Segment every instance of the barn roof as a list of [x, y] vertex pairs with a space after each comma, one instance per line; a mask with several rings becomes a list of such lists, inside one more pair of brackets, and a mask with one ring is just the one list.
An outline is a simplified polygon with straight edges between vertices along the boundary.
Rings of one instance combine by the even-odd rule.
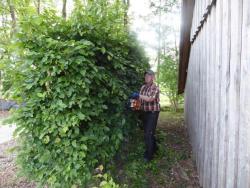
[[184, 92], [187, 75], [187, 71], [189, 60], [190, 51], [191, 43], [190, 36], [192, 24], [193, 12], [195, 2], [194, 4], [194, 1], [196, 0], [182, 0], [182, 5], [181, 26], [180, 42], [179, 63], [179, 67], [178, 86], [178, 93], [180, 94]]
[[206, 2], [201, 1], [197, 1], [195, 5], [195, 0], [182, 0], [182, 16], [181, 20], [182, 24], [181, 26], [180, 43], [179, 67], [178, 88], [178, 93], [180, 94], [184, 92], [187, 77], [187, 73], [189, 61], [190, 51], [191, 45], [195, 40], [200, 31], [207, 19], [207, 18], [211, 11], [211, 8], [216, 4], [216, 0], [206, 0]]

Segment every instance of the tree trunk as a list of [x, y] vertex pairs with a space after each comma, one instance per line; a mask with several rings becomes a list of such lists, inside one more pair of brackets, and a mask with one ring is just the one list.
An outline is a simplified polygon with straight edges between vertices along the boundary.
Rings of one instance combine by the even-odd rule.
[[86, 6], [87, 6], [88, 3], [87, 0], [83, 0], [83, 5]]
[[[179, 50], [177, 46], [177, 37], [175, 33], [175, 56], [177, 61], [179, 57]], [[179, 62], [178, 60], [177, 62]]]
[[[160, 6], [159, 12], [160, 10], [159, 15], [159, 22], [158, 35], [159, 39], [158, 37], [158, 54], [157, 69], [157, 80], [159, 80], [160, 73], [160, 69], [161, 53], [161, 37], [162, 39], [161, 32], [161, 0], [160, 0], [160, 4], [159, 8]], [[159, 81], [157, 85], [159, 86]]]
[[124, 26], [128, 26], [128, 12], [130, 4], [130, 0], [123, 0], [123, 2], [126, 7], [125, 6], [124, 17]]
[[66, 15], [67, 17], [66, 12], [66, 8], [67, 0], [63, 0], [63, 4], [62, 13], [63, 18], [66, 19]]
[[12, 21], [12, 25], [13, 33], [15, 31], [16, 27], [16, 16], [14, 7], [13, 3], [9, 0], [7, 0], [7, 2], [9, 7], [9, 11], [11, 16]]
[[39, 15], [41, 10], [40, 9], [41, 4], [41, 0], [37, 0], [37, 12]]
[[178, 101], [179, 100], [175, 98], [174, 101], [174, 106], [175, 112], [177, 112], [179, 107]]
[[6, 24], [5, 16], [2, 12], [1, 16], [2, 20], [2, 27], [5, 28]]
[[3, 83], [3, 77], [1, 69], [0, 71], [0, 99], [2, 99]]

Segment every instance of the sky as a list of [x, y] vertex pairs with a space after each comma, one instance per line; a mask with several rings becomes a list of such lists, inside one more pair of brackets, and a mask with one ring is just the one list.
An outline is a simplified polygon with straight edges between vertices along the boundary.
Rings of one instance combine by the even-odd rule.
[[[144, 47], [147, 54], [150, 58], [151, 59], [150, 63], [152, 67], [152, 69], [156, 70], [157, 46], [158, 48], [158, 35], [156, 31], [159, 29], [151, 25], [149, 19], [145, 18], [143, 20], [143, 17], [147, 17], [151, 18], [151, 21], [158, 23], [158, 19], [157, 15], [153, 20], [152, 16], [148, 16], [152, 13], [152, 9], [150, 9], [150, 1], [148, 0], [130, 0], [130, 8], [129, 13], [131, 24], [131, 30], [135, 32], [136, 32], [138, 39]], [[174, 13], [169, 13], [166, 15], [162, 14], [162, 22], [167, 25], [174, 29], [176, 32], [172, 32], [168, 34], [166, 38], [164, 38], [169, 44], [171, 46], [175, 45], [175, 41], [177, 44], [179, 44], [180, 19], [180, 11], [181, 10], [177, 9], [172, 12]]]

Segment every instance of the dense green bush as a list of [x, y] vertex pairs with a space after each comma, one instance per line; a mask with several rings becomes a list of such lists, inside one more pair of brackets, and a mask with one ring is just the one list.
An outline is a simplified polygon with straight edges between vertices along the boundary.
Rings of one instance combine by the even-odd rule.
[[17, 130], [20, 142], [18, 160], [22, 170], [27, 176], [43, 185], [46, 184], [52, 187], [69, 187], [76, 186], [85, 187], [92, 176], [93, 170], [97, 165], [108, 163], [116, 153], [125, 135], [135, 124], [136, 120], [133, 114], [126, 114], [124, 104], [131, 92], [138, 89], [143, 80], [143, 71], [148, 68], [148, 61], [133, 35], [129, 34], [127, 27], [123, 23], [123, 7], [118, 1], [112, 4], [105, 1], [99, 1], [94, 4], [89, 3], [87, 7], [78, 7], [67, 21], [57, 16], [50, 10], [39, 16], [28, 16], [20, 20], [20, 29], [17, 34], [16, 43], [19, 49], [15, 64], [16, 75], [13, 75], [13, 86], [14, 98], [24, 105], [16, 111], [14, 118], [17, 124]]

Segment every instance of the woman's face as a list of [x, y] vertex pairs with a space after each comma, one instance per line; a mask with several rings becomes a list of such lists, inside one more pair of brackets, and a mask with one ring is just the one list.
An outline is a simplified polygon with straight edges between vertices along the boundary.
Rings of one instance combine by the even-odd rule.
[[145, 77], [145, 83], [148, 84], [153, 82], [154, 78], [154, 76], [149, 74], [146, 74]]

